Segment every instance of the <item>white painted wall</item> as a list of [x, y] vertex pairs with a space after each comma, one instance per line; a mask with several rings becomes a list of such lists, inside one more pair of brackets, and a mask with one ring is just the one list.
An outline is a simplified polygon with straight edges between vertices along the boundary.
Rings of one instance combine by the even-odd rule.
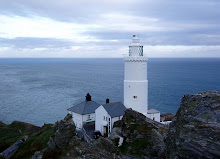
[[[95, 123], [95, 130], [99, 130], [101, 132], [102, 136], [104, 132], [103, 127], [108, 125], [108, 120], [109, 116], [107, 112], [102, 105], [98, 107], [95, 111], [96, 116]], [[105, 115], [105, 120], [104, 118]], [[106, 119], [107, 116], [107, 121]]]
[[83, 115], [79, 114], [69, 111], [67, 112], [70, 114], [72, 114], [72, 118], [74, 122], [77, 129], [81, 129], [82, 127], [82, 116]]
[[127, 108], [131, 108], [145, 115], [147, 115], [148, 105], [148, 90], [147, 69], [147, 57], [141, 56], [139, 54], [139, 49], [143, 47], [139, 42], [139, 38], [135, 35], [132, 40], [132, 44], [129, 46], [130, 50], [129, 57], [125, 57], [124, 60], [125, 66], [124, 77], [124, 104]]
[[[102, 105], [96, 109], [95, 112], [96, 116], [95, 125], [95, 130], [99, 130], [100, 131], [102, 135], [104, 135], [104, 131], [103, 127], [106, 126], [108, 126], [108, 128], [110, 131], [110, 132], [107, 133], [110, 133], [111, 131], [113, 127], [114, 122], [115, 122], [122, 119], [123, 116], [116, 117], [112, 118], [111, 117], [107, 112]], [[109, 120], [110, 118], [110, 122], [109, 124]], [[104, 118], [105, 115], [105, 120]]]
[[165, 122], [160, 122], [165, 125], [169, 125], [172, 121], [163, 121]]
[[[147, 80], [143, 81], [134, 81], [124, 80], [124, 104], [126, 108], [132, 108], [132, 109], [141, 113], [145, 115], [147, 114], [148, 106], [148, 82]], [[135, 100], [134, 96], [138, 97]]]
[[[90, 122], [95, 121], [95, 113], [92, 114], [82, 115], [74, 112], [68, 111], [69, 114], [72, 114], [72, 118], [74, 122], [77, 129], [81, 129], [84, 123], [86, 122]], [[88, 120], [88, 115], [90, 115], [90, 120]]]
[[157, 113], [147, 114], [147, 117], [153, 120], [153, 117], [155, 121], [160, 122], [160, 112]]
[[[95, 113], [91, 113], [93, 114], [89, 114], [83, 115], [83, 123], [88, 122], [94, 122], [95, 121], [95, 117], [96, 117]], [[89, 117], [90, 117], [90, 118], [89, 119]]]
[[132, 56], [128, 56], [130, 57], [126, 57], [124, 58], [125, 64], [125, 70], [124, 74], [125, 76], [125, 80], [136, 81], [143, 81], [147, 80], [147, 57], [140, 56], [134, 57]]

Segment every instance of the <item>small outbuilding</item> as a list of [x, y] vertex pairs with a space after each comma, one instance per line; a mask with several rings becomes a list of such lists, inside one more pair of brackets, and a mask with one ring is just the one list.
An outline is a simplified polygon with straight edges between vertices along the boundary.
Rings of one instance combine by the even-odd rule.
[[81, 129], [83, 126], [83, 124], [90, 122], [94, 122], [96, 118], [95, 111], [95, 110], [101, 105], [97, 103], [93, 101], [92, 102], [91, 95], [89, 93], [85, 96], [86, 98], [86, 100], [68, 109], [67, 109], [69, 114], [72, 114], [72, 117], [77, 129]]
[[147, 112], [147, 117], [158, 122], [160, 122], [160, 111], [153, 109], [149, 109]]
[[96, 116], [95, 125], [95, 130], [96, 130], [100, 131], [103, 136], [108, 136], [108, 135], [111, 131], [113, 127], [114, 122], [115, 122], [122, 119], [123, 116], [126, 109], [126, 108], [121, 102], [117, 102], [109, 103], [109, 99], [106, 99], [106, 104], [103, 104], [98, 107], [95, 111]]

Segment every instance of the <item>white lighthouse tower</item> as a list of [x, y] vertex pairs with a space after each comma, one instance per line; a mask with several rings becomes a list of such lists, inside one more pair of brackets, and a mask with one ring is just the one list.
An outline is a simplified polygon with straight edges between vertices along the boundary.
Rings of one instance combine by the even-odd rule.
[[147, 57], [143, 56], [143, 47], [140, 43], [140, 42], [139, 38], [135, 35], [133, 35], [132, 43], [129, 47], [129, 56], [125, 57], [124, 58], [125, 65], [124, 84], [124, 105], [128, 108], [132, 108], [132, 109], [141, 113], [147, 116], [148, 116], [148, 90], [147, 69]]

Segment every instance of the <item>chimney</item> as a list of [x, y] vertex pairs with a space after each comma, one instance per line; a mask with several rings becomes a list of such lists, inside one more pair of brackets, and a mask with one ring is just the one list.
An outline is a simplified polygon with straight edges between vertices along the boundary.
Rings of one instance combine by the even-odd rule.
[[106, 104], [108, 104], [110, 101], [108, 97], [106, 100]]
[[91, 96], [88, 92], [87, 95], [84, 97], [86, 97], [86, 101], [91, 101]]

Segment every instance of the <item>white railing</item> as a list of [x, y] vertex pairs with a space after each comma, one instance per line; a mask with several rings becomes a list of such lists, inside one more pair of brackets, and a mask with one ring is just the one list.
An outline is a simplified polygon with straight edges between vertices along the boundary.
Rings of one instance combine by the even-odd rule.
[[147, 57], [143, 56], [126, 56], [128, 57], [124, 57], [124, 61], [127, 62], [145, 62], [149, 59]]

